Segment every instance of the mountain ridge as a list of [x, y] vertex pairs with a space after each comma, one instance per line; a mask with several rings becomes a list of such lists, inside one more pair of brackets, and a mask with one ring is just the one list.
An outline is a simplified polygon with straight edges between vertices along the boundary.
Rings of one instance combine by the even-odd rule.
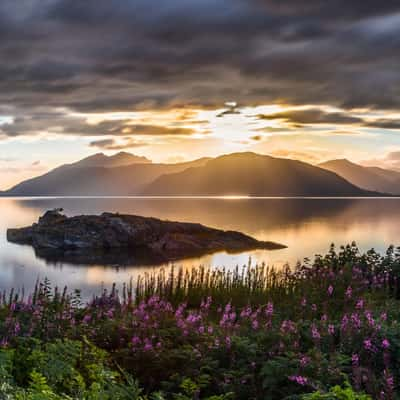
[[317, 166], [336, 173], [355, 185], [366, 190], [376, 191], [396, 195], [400, 194], [400, 172], [399, 172], [378, 167], [369, 167], [360, 165], [350, 161], [347, 159], [335, 159], [320, 164]]
[[62, 165], [42, 175], [26, 180], [3, 192], [0, 196], [92, 196], [134, 195], [139, 193], [143, 186], [149, 183], [164, 172], [175, 172], [193, 165], [198, 165], [206, 162], [208, 158], [199, 158], [201, 159], [187, 162], [172, 164], [158, 164], [150, 162], [140, 163], [134, 163], [115, 167], [99, 166], [82, 166], [79, 161], [75, 163]]
[[[286, 196], [290, 197], [311, 196], [371, 196], [379, 194], [364, 190], [357, 187], [336, 174], [300, 161], [273, 157], [249, 152], [224, 155], [208, 161], [206, 165], [159, 177], [151, 184], [147, 188], [142, 194], [147, 195], [161, 194], [166, 195], [174, 195], [178, 194], [175, 188], [179, 187], [180, 195], [234, 195], [257, 196]], [[324, 183], [324, 179], [329, 180], [328, 184]], [[219, 172], [219, 177], [215, 171]]]
[[[377, 196], [382, 194], [362, 189], [335, 173], [323, 168], [300, 161], [274, 157], [251, 152], [240, 152], [223, 155], [215, 158], [204, 158], [182, 163], [171, 164], [153, 163], [148, 160], [142, 163], [141, 158], [127, 153], [119, 153], [113, 156], [109, 156], [99, 153], [74, 163], [62, 165], [40, 176], [22, 182], [5, 192], [0, 192], [0, 196], [103, 196], [146, 195], [169, 196], [167, 195], [223, 196], [234, 195], [284, 197], [348, 197]], [[109, 166], [121, 160], [140, 160], [126, 165]]]

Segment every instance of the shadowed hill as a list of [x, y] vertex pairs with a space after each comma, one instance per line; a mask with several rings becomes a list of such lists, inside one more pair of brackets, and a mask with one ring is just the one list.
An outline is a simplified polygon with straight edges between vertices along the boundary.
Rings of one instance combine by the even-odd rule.
[[367, 190], [378, 191], [383, 193], [400, 194], [400, 172], [392, 171], [377, 167], [365, 167], [351, 162], [345, 159], [334, 160], [328, 161], [319, 165], [322, 168], [336, 173], [355, 185]]
[[241, 195], [264, 196], [368, 196], [373, 194], [357, 187], [336, 174], [300, 161], [275, 158], [248, 152], [249, 153], [236, 153], [223, 156], [210, 160], [203, 166], [188, 169], [182, 172], [161, 176], [148, 186], [143, 193], [149, 195]]

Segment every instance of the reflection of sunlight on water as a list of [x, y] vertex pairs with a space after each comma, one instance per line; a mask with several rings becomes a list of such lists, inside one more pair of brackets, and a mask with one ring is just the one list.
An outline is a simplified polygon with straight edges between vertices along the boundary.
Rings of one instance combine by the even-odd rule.
[[37, 279], [49, 278], [52, 283], [61, 286], [67, 285], [71, 288], [80, 288], [87, 296], [94, 292], [99, 292], [101, 285], [109, 286], [114, 282], [128, 282], [131, 278], [135, 280], [139, 274], [152, 271], [161, 267], [136, 266], [115, 268], [98, 265], [88, 267], [59, 262], [50, 263], [36, 257], [31, 247], [14, 245], [6, 241], [6, 227], [18, 227], [31, 224], [48, 208], [63, 207], [67, 215], [86, 214], [97, 214], [106, 211], [152, 216], [172, 220], [198, 222], [226, 230], [231, 229], [238, 230], [262, 240], [268, 240], [286, 244], [288, 249], [269, 251], [261, 250], [245, 252], [240, 254], [229, 254], [224, 252], [173, 262], [178, 267], [191, 268], [199, 265], [231, 268], [248, 264], [250, 257], [252, 265], [263, 262], [279, 267], [288, 262], [292, 265], [306, 257], [311, 257], [317, 253], [325, 253], [332, 241], [338, 245], [345, 244], [355, 240], [363, 251], [373, 247], [383, 252], [389, 244], [400, 245], [400, 199], [366, 199], [362, 200], [348, 199], [260, 199], [238, 198], [234, 196], [227, 199], [184, 199], [148, 198], [76, 199], [72, 198], [48, 199], [0, 199], [0, 289], [19, 288], [31, 289]]

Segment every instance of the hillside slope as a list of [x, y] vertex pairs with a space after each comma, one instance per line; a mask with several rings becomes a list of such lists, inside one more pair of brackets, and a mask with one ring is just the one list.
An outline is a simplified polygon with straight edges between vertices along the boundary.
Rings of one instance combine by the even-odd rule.
[[209, 161], [203, 166], [188, 169], [184, 171], [159, 177], [143, 191], [143, 194], [152, 195], [236, 195], [269, 196], [368, 196], [375, 195], [357, 187], [336, 174], [300, 161], [281, 159], [253, 153], [235, 153], [216, 158]]
[[64, 165], [38, 177], [27, 180], [2, 193], [3, 196], [103, 196], [134, 195], [140, 193], [144, 187], [162, 174], [179, 172], [187, 168], [202, 165], [208, 160], [206, 159], [200, 159], [192, 162], [173, 164], [156, 164], [148, 163], [140, 164], [136, 163], [124, 166], [115, 167], [101, 166], [83, 166], [79, 162], [74, 164]]
[[384, 193], [394, 194], [392, 195], [400, 194], [400, 173], [398, 172], [377, 167], [365, 167], [351, 162], [345, 159], [334, 160], [328, 161], [319, 165], [320, 167], [335, 173], [357, 186], [366, 190], [377, 191]]

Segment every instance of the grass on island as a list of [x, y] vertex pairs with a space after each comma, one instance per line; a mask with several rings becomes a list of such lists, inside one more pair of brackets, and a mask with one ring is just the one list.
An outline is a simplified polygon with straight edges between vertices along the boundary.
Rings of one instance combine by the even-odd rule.
[[278, 271], [262, 266], [238, 268], [234, 271], [197, 268], [188, 271], [173, 269], [143, 276], [134, 287], [127, 284], [119, 294], [115, 287], [94, 298], [87, 304], [82, 304], [79, 293], [52, 289], [48, 281], [38, 284], [33, 294], [23, 298], [12, 291], [2, 295], [0, 307], [0, 399], [40, 400], [44, 399], [131, 400], [149, 400], [308, 399], [397, 399], [400, 380], [400, 293], [398, 281], [400, 274], [400, 251], [391, 247], [383, 257], [373, 251], [361, 255], [353, 243], [337, 252], [333, 248], [324, 256], [319, 256], [294, 268]]

